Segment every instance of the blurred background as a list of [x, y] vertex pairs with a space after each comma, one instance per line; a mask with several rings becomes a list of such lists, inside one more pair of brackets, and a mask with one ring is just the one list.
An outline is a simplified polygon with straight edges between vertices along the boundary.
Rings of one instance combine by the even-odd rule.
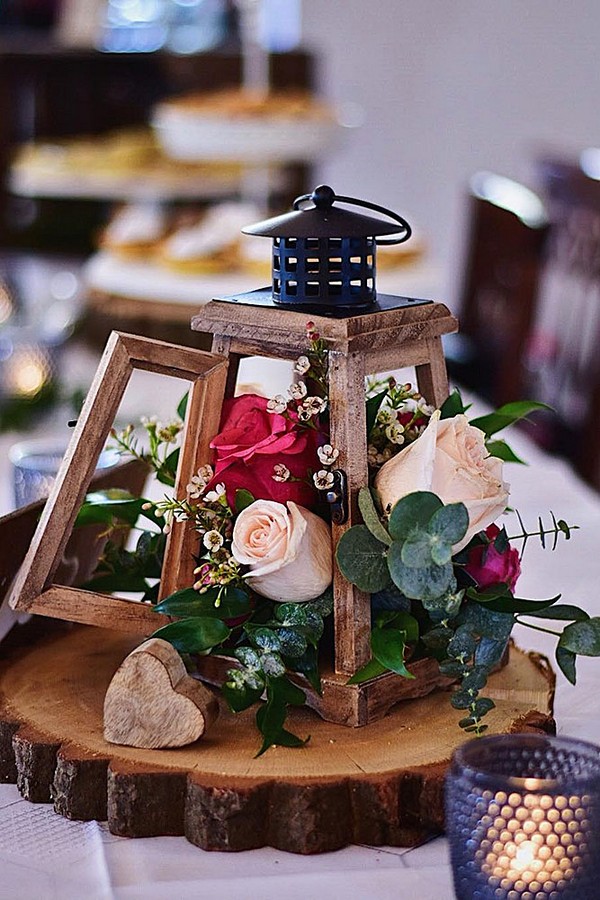
[[107, 334], [113, 327], [205, 347], [206, 337], [189, 331], [193, 309], [216, 294], [250, 289], [269, 282], [269, 241], [239, 238], [240, 226], [289, 207], [294, 197], [325, 181], [341, 194], [363, 198], [398, 211], [414, 225], [414, 238], [404, 246], [378, 255], [379, 290], [442, 300], [461, 317], [462, 334], [445, 345], [452, 378], [496, 405], [529, 395], [554, 407], [538, 416], [531, 434], [546, 450], [566, 456], [589, 483], [600, 486], [600, 436], [594, 422], [600, 409], [600, 372], [595, 350], [600, 322], [600, 139], [597, 104], [600, 10], [594, 0], [506, 2], [492, 6], [469, 0], [420, 0], [330, 3], [308, 0], [9, 0], [0, 4], [0, 428], [11, 436], [49, 431], [57, 409], [78, 407]]

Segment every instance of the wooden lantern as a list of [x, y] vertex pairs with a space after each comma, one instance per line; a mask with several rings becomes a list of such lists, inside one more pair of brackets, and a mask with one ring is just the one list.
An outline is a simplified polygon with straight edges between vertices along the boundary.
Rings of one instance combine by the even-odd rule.
[[[431, 405], [439, 406], [449, 394], [441, 336], [456, 331], [459, 324], [442, 303], [376, 294], [375, 280], [376, 235], [402, 231], [401, 241], [411, 234], [409, 226], [395, 213], [349, 198], [336, 198], [331, 188], [322, 187], [294, 202], [295, 212], [243, 229], [249, 233], [273, 237], [273, 287], [211, 301], [192, 320], [192, 329], [213, 334], [212, 352], [230, 358], [225, 396], [233, 397], [240, 358], [255, 355], [292, 361], [306, 352], [306, 324], [309, 318], [329, 349], [329, 398], [331, 442], [341, 452], [337, 464], [345, 475], [347, 513], [331, 526], [334, 548], [344, 531], [360, 521], [357, 502], [359, 489], [368, 483], [366, 420], [365, 413], [365, 376], [414, 365], [419, 390]], [[344, 579], [337, 568], [334, 575], [334, 608], [335, 644], [332, 669], [324, 673], [322, 697], [308, 690], [308, 703], [328, 720], [354, 726], [363, 725], [382, 716], [401, 698], [420, 696], [449, 681], [439, 674], [435, 660], [421, 660], [411, 668], [418, 677], [414, 682], [389, 673], [360, 685], [347, 685], [348, 678], [370, 659], [371, 598]], [[370, 207], [395, 218], [394, 224], [334, 207], [335, 199]], [[204, 676], [215, 683], [224, 679], [224, 666], [231, 667], [231, 662], [208, 657], [202, 661]], [[289, 276], [295, 266], [291, 295], [282, 285], [284, 268]]]
[[[56, 584], [52, 581], [132, 369], [139, 368], [187, 379], [192, 383], [174, 493], [182, 498], [193, 475], [209, 458], [211, 440], [218, 430], [223, 399], [234, 395], [240, 358], [251, 355], [292, 360], [306, 352], [306, 324], [309, 317], [329, 349], [329, 399], [331, 442], [339, 451], [337, 483], [346, 485], [331, 526], [334, 547], [344, 531], [358, 522], [358, 490], [368, 482], [364, 376], [414, 365], [418, 388], [429, 403], [439, 407], [447, 395], [448, 387], [441, 337], [458, 329], [456, 320], [442, 303], [376, 294], [376, 236], [402, 233], [385, 243], [406, 240], [411, 227], [393, 212], [349, 198], [339, 198], [325, 186], [296, 201], [294, 211], [246, 230], [274, 238], [273, 287], [209, 302], [193, 320], [192, 329], [212, 334], [212, 354], [119, 333], [112, 334], [56, 482], [23, 565], [13, 585], [10, 601], [14, 609], [147, 635], [169, 620], [145, 604]], [[450, 681], [439, 673], [436, 661], [425, 659], [408, 666], [417, 677], [411, 681], [390, 672], [359, 685], [348, 685], [348, 679], [370, 659], [371, 598], [334, 571], [334, 652], [330, 667], [323, 671], [321, 695], [298, 675], [308, 703], [327, 720], [356, 727], [382, 717], [399, 700], [421, 696]], [[168, 539], [159, 594], [163, 597], [192, 584], [198, 536], [185, 522], [174, 522]], [[207, 656], [201, 662], [201, 676], [210, 683], [222, 683], [233, 663], [231, 657]], [[334, 207], [335, 200], [369, 207], [394, 218], [394, 223]], [[294, 275], [282, 289], [282, 268]]]

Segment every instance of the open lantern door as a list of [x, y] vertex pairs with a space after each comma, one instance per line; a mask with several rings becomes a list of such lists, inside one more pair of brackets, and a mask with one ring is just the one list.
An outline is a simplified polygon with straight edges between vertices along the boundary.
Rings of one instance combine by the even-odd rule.
[[[191, 383], [186, 412], [183, 447], [180, 453], [175, 487], [178, 496], [184, 495], [190, 472], [195, 471], [208, 457], [210, 440], [218, 430], [227, 372], [227, 361], [211, 353], [120, 333], [113, 332], [108, 342], [57, 477], [25, 559], [12, 587], [9, 602], [15, 610], [146, 635], [170, 620], [155, 613], [150, 605], [77, 588], [61, 586], [53, 582], [76, 518], [93, 476], [99, 456], [109, 435], [118, 407], [134, 368], [186, 380]], [[160, 592], [163, 597], [193, 582], [194, 552], [194, 533], [182, 523], [176, 523], [168, 537]]]

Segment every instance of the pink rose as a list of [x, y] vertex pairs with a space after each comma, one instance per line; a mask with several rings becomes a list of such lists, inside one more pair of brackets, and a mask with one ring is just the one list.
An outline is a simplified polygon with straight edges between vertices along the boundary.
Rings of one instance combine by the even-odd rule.
[[[315, 507], [318, 499], [317, 492], [309, 481], [308, 472], [319, 467], [316, 449], [324, 440], [323, 436], [313, 428], [301, 427], [295, 419], [267, 411], [268, 399], [254, 394], [246, 394], [225, 401], [219, 432], [210, 444], [214, 451], [214, 476], [210, 486], [221, 482], [225, 484], [229, 503], [233, 505], [236, 489], [245, 489], [258, 498], [284, 503], [289, 500], [308, 508]], [[274, 466], [279, 464], [285, 466], [292, 476], [303, 481], [273, 480]]]
[[383, 465], [376, 476], [375, 485], [384, 510], [390, 510], [399, 499], [415, 491], [432, 491], [446, 504], [462, 501], [469, 515], [469, 526], [464, 538], [454, 548], [455, 553], [464, 548], [473, 536], [494, 522], [505, 509], [508, 501], [509, 487], [503, 480], [503, 465], [501, 460], [489, 455], [485, 444], [483, 431], [470, 424], [463, 414], [442, 420], [438, 410], [432, 416], [423, 434]]
[[521, 570], [519, 554], [516, 549], [509, 546], [502, 554], [496, 549], [493, 542], [501, 530], [493, 523], [486, 530], [486, 536], [490, 539], [490, 544], [476, 546], [469, 552], [468, 561], [464, 569], [474, 580], [481, 589], [500, 583], [506, 583], [513, 592]]
[[250, 567], [246, 576], [249, 585], [260, 595], [279, 602], [304, 602], [317, 598], [328, 587], [332, 579], [332, 553], [330, 528], [320, 517], [292, 502], [285, 505], [276, 502], [260, 499], [251, 504], [238, 515], [233, 531], [232, 552], [235, 559], [242, 564]]

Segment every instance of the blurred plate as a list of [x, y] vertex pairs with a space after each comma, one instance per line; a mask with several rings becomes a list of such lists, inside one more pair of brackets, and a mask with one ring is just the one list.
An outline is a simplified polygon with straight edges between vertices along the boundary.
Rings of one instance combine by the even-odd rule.
[[216, 115], [201, 114], [193, 109], [184, 109], [166, 104], [158, 104], [151, 123], [164, 153], [175, 159], [189, 161], [228, 160], [253, 164], [262, 163], [311, 161], [317, 159], [339, 142], [344, 129], [338, 122], [306, 118], [278, 116], [274, 117], [238, 117], [230, 119]]

